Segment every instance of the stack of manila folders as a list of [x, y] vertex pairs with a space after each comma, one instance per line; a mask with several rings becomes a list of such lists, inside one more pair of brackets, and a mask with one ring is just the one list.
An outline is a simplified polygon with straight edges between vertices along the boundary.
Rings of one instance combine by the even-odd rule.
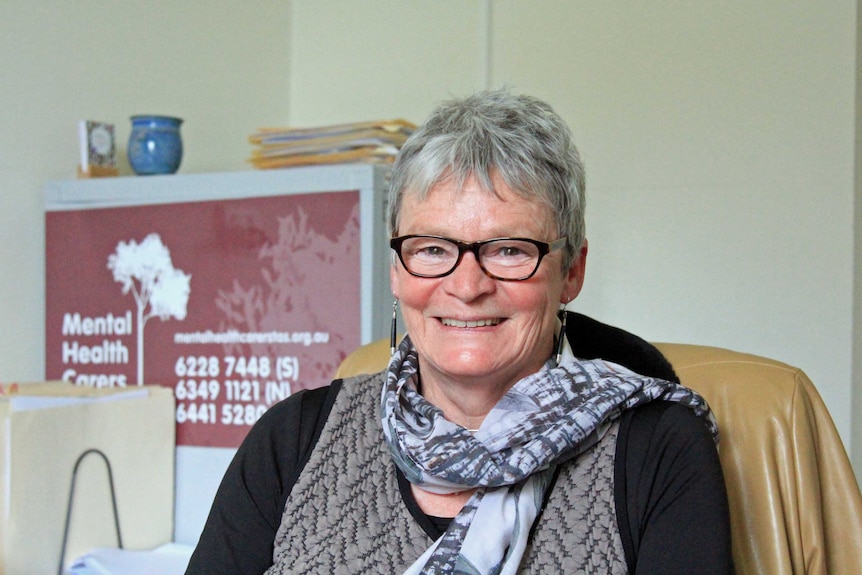
[[255, 147], [248, 161], [257, 169], [268, 169], [327, 164], [348, 163], [392, 163], [401, 146], [417, 127], [413, 124], [401, 119], [391, 120], [358, 122], [310, 128], [264, 128], [248, 137], [250, 142]]

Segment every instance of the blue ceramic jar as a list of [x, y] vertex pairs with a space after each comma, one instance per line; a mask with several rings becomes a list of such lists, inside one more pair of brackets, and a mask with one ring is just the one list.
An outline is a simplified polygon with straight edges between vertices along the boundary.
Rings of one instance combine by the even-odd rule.
[[132, 127], [128, 145], [127, 154], [129, 162], [135, 173], [139, 175], [172, 174], [178, 170], [182, 158], [183, 150], [182, 141], [179, 129], [183, 120], [175, 117], [154, 115], [136, 115], [131, 117]]

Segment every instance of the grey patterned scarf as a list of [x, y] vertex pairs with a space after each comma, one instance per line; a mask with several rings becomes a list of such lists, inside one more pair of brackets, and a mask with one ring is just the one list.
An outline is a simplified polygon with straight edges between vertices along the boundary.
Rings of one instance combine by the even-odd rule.
[[680, 402], [702, 417], [717, 442], [717, 426], [703, 397], [678, 384], [636, 374], [621, 366], [600, 360], [578, 361], [567, 345], [559, 366], [550, 358], [540, 371], [517, 382], [486, 417], [476, 434], [446, 419], [441, 410], [429, 403], [417, 392], [418, 359], [409, 337], [405, 337], [391, 359], [381, 401], [381, 415], [385, 439], [397, 465], [410, 482], [432, 493], [452, 493], [480, 486], [445, 532], [404, 574], [437, 574], [514, 575], [525, 550], [530, 530], [539, 512], [556, 466], [587, 450], [596, 443], [623, 411], [656, 399]]

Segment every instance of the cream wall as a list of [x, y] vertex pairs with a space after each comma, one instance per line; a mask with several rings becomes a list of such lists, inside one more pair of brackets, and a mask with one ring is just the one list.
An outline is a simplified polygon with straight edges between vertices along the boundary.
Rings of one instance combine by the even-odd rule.
[[588, 166], [590, 259], [585, 291], [572, 307], [656, 340], [712, 344], [771, 356], [804, 368], [817, 383], [848, 446], [853, 432], [856, 469], [862, 469], [862, 423], [852, 415], [862, 390], [853, 393], [853, 349], [860, 350], [859, 287], [859, 237], [854, 239], [857, 5], [853, 0], [823, 3], [812, 0], [731, 1], [723, 3], [478, 0], [372, 0], [214, 1], [162, 0], [142, 3], [84, 0], [76, 2], [4, 0], [0, 6], [0, 220], [3, 320], [0, 332], [0, 381], [40, 379], [44, 372], [44, 243], [42, 187], [47, 180], [72, 177], [77, 157], [75, 122], [82, 117], [114, 121], [123, 149], [131, 113], [168, 113], [186, 118], [184, 173], [246, 169], [247, 133], [257, 126], [290, 123], [301, 125], [389, 117], [421, 121], [439, 99], [502, 84], [546, 98], [570, 121]]
[[115, 122], [124, 173], [130, 173], [124, 155], [129, 132], [129, 116], [138, 113], [159, 113], [184, 117], [182, 131], [186, 148], [180, 173], [247, 169], [247, 135], [257, 127], [285, 121], [288, 109], [288, 80], [290, 69], [286, 40], [290, 22], [288, 4], [277, 0], [232, 1], [154, 0], [135, 2], [40, 0], [3, 0], [0, 4], [0, 243], [2, 326], [0, 330], [0, 382], [44, 379], [44, 237], [43, 186], [48, 180], [74, 178], [78, 157], [77, 120], [96, 119]]
[[855, 235], [854, 264], [855, 278], [853, 291], [854, 295], [853, 332], [853, 374], [852, 387], [853, 391], [852, 414], [852, 459], [856, 466], [857, 479], [862, 486], [862, 264], [860, 260], [862, 256], [862, 116], [859, 112], [862, 108], [862, 38], [859, 33], [862, 29], [862, 11], [858, 10], [861, 3], [857, 1], [856, 28], [856, 117], [855, 126], [856, 130], [855, 151]]

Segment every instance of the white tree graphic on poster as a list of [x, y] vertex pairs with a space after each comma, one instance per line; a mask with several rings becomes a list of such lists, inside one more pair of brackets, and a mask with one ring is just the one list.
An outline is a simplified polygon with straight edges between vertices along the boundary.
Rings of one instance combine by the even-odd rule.
[[144, 359], [144, 327], [147, 320], [153, 317], [158, 317], [164, 322], [172, 317], [182, 321], [186, 317], [191, 275], [173, 267], [169, 251], [157, 233], [151, 233], [139, 244], [132, 240], [127, 243], [122, 241], [118, 243], [116, 250], [108, 259], [108, 268], [112, 271], [114, 280], [122, 285], [123, 294], [131, 292], [134, 296], [137, 308], [137, 385], [143, 385]]

